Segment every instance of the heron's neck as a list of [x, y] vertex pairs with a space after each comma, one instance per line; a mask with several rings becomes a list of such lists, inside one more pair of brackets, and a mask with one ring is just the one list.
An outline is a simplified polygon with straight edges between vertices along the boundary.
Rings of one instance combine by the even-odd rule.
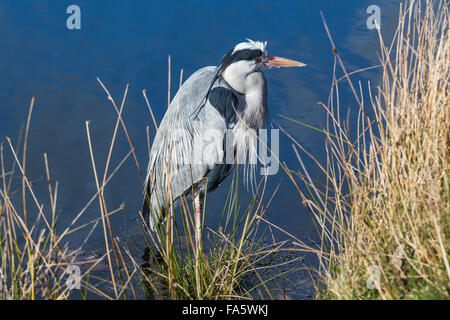
[[244, 104], [239, 107], [241, 107], [239, 111], [242, 118], [250, 128], [257, 129], [263, 128], [268, 117], [267, 102], [267, 91], [266, 80], [262, 72], [258, 71], [244, 75], [237, 70], [230, 70], [227, 68], [222, 75], [223, 79], [237, 92], [243, 95]]
[[241, 94], [247, 94], [251, 92], [259, 89], [265, 85], [265, 80], [262, 72], [253, 70], [246, 61], [239, 61], [228, 66], [222, 73], [223, 78], [233, 89]]

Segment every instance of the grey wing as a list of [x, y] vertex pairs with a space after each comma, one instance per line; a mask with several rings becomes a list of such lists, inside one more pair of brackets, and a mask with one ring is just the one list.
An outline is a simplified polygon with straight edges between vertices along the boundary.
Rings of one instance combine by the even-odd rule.
[[[147, 172], [145, 198], [143, 212], [145, 220], [149, 222], [150, 228], [154, 230], [155, 225], [161, 221], [161, 215], [170, 203], [170, 199], [175, 201], [183, 195], [190, 193], [191, 189], [214, 167], [217, 162], [223, 159], [223, 139], [226, 129], [225, 119], [221, 116], [219, 112], [208, 103], [198, 112], [198, 107], [205, 97], [215, 76], [216, 67], [207, 67], [199, 70], [186, 80], [172, 101], [159, 127], [152, 146], [150, 160]], [[208, 148], [204, 149], [203, 140], [205, 133], [209, 140]]]

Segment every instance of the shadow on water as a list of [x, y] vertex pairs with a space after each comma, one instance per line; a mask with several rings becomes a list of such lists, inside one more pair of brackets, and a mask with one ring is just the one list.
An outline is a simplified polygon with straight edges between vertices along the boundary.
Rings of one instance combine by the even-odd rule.
[[164, 259], [158, 251], [154, 254], [151, 251], [149, 247], [146, 247], [142, 256], [142, 266], [141, 264], [142, 271], [145, 276], [141, 279], [145, 295], [148, 300], [164, 300], [169, 298], [168, 288], [168, 284], [165, 278], [161, 275], [165, 271], [160, 269], [165, 267]]
[[[258, 299], [296, 300], [313, 299], [315, 295], [315, 289], [312, 282], [317, 280], [312, 278], [312, 272], [307, 270], [312, 266], [307, 266], [303, 255], [300, 255], [294, 251], [279, 251], [263, 258], [253, 261], [255, 270], [247, 273], [239, 279], [240, 290], [243, 292], [252, 291], [251, 298]], [[152, 251], [149, 247], [146, 247], [141, 258], [142, 262], [141, 267], [143, 275], [141, 278], [141, 283], [146, 299], [153, 300], [165, 300], [170, 298], [169, 295], [167, 277], [167, 266], [161, 254], [156, 250]], [[265, 281], [265, 285], [271, 294], [255, 289], [261, 286], [261, 280]], [[210, 259], [214, 260], [214, 250], [209, 253]], [[300, 293], [297, 287], [303, 287]], [[296, 261], [294, 268], [292, 261]], [[279, 266], [274, 269], [273, 266]], [[194, 295], [192, 291], [189, 294]]]

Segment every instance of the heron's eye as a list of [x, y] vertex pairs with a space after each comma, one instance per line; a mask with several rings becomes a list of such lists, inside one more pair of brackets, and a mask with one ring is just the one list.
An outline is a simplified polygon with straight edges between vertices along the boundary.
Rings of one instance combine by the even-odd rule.
[[253, 59], [257, 62], [260, 62], [261, 61], [261, 57], [256, 57]]

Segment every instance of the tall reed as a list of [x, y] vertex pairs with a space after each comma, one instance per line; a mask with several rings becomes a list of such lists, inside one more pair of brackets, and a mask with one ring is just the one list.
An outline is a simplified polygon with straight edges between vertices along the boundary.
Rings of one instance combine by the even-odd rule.
[[[403, 299], [448, 298], [450, 291], [450, 106], [450, 24], [449, 1], [408, 1], [400, 7], [399, 22], [392, 45], [386, 46], [380, 35], [381, 79], [375, 90], [370, 82], [366, 88], [360, 84], [361, 93], [357, 94], [325, 23], [337, 62], [345, 76], [338, 80], [335, 74], [328, 104], [322, 104], [328, 114], [328, 128], [324, 131], [326, 135], [327, 162], [320, 166], [326, 176], [326, 186], [322, 187], [312, 181], [298, 152], [297, 154], [304, 171], [301, 176], [310, 193], [301, 193], [304, 201], [321, 227], [322, 249], [319, 254], [321, 275], [324, 286], [319, 292], [319, 298], [344, 299]], [[355, 140], [343, 119], [339, 117], [341, 81], [346, 81], [355, 95], [355, 106], [360, 107]], [[364, 102], [363, 89], [371, 100]]]
[[[117, 103], [101, 80], [97, 79], [111, 104], [117, 117], [113, 129], [105, 164], [100, 166], [94, 155], [95, 146], [92, 140], [91, 123], [86, 120], [85, 129], [92, 170], [96, 191], [71, 221], [64, 220], [66, 212], [58, 213], [58, 182], [50, 174], [48, 154], [43, 155], [45, 186], [48, 190], [48, 199], [38, 199], [35, 190], [41, 183], [31, 181], [26, 171], [27, 143], [34, 103], [34, 97], [31, 103], [24, 136], [15, 146], [8, 137], [0, 146], [0, 299], [84, 299], [101, 297], [107, 299], [136, 299], [144, 296], [136, 284], [143, 283], [149, 297], [169, 299], [233, 299], [272, 298], [272, 293], [267, 284], [271, 280], [286, 276], [284, 271], [277, 274], [279, 265], [267, 265], [268, 257], [286, 250], [285, 242], [265, 241], [262, 225], [270, 229], [264, 214], [269, 204], [263, 201], [268, 177], [261, 179], [255, 195], [247, 208], [242, 209], [238, 197], [239, 174], [237, 172], [225, 201], [218, 231], [204, 227], [201, 248], [195, 246], [190, 199], [182, 199], [180, 209], [170, 208], [168, 217], [156, 232], [149, 232], [139, 218], [137, 222], [141, 225], [143, 249], [148, 244], [151, 262], [143, 268], [126, 243], [120, 241], [110, 221], [110, 216], [124, 210], [124, 205], [114, 208], [110, 207], [104, 192], [109, 182], [128, 159], [132, 159], [143, 184], [144, 177], [133, 143], [122, 116], [129, 87], [125, 88], [120, 104]], [[114, 169], [110, 165], [118, 135], [121, 130], [124, 134], [130, 150]], [[99, 243], [98, 252], [105, 252], [99, 256], [86, 252], [85, 245], [94, 231], [103, 235], [103, 243]], [[85, 240], [75, 246], [69, 244], [68, 237], [84, 229], [89, 230]], [[99, 215], [86, 223], [80, 223], [80, 218], [87, 213]], [[156, 128], [156, 121], [144, 90], [143, 94]], [[280, 263], [284, 266], [299, 259], [288, 257]], [[271, 269], [275, 270], [268, 278], [261, 274]], [[148, 152], [150, 152], [150, 134], [147, 126]], [[13, 159], [9, 170], [5, 159]], [[105, 270], [95, 271], [100, 264]], [[16, 186], [18, 179], [21, 183], [20, 187]], [[98, 208], [92, 208], [97, 202]]]

